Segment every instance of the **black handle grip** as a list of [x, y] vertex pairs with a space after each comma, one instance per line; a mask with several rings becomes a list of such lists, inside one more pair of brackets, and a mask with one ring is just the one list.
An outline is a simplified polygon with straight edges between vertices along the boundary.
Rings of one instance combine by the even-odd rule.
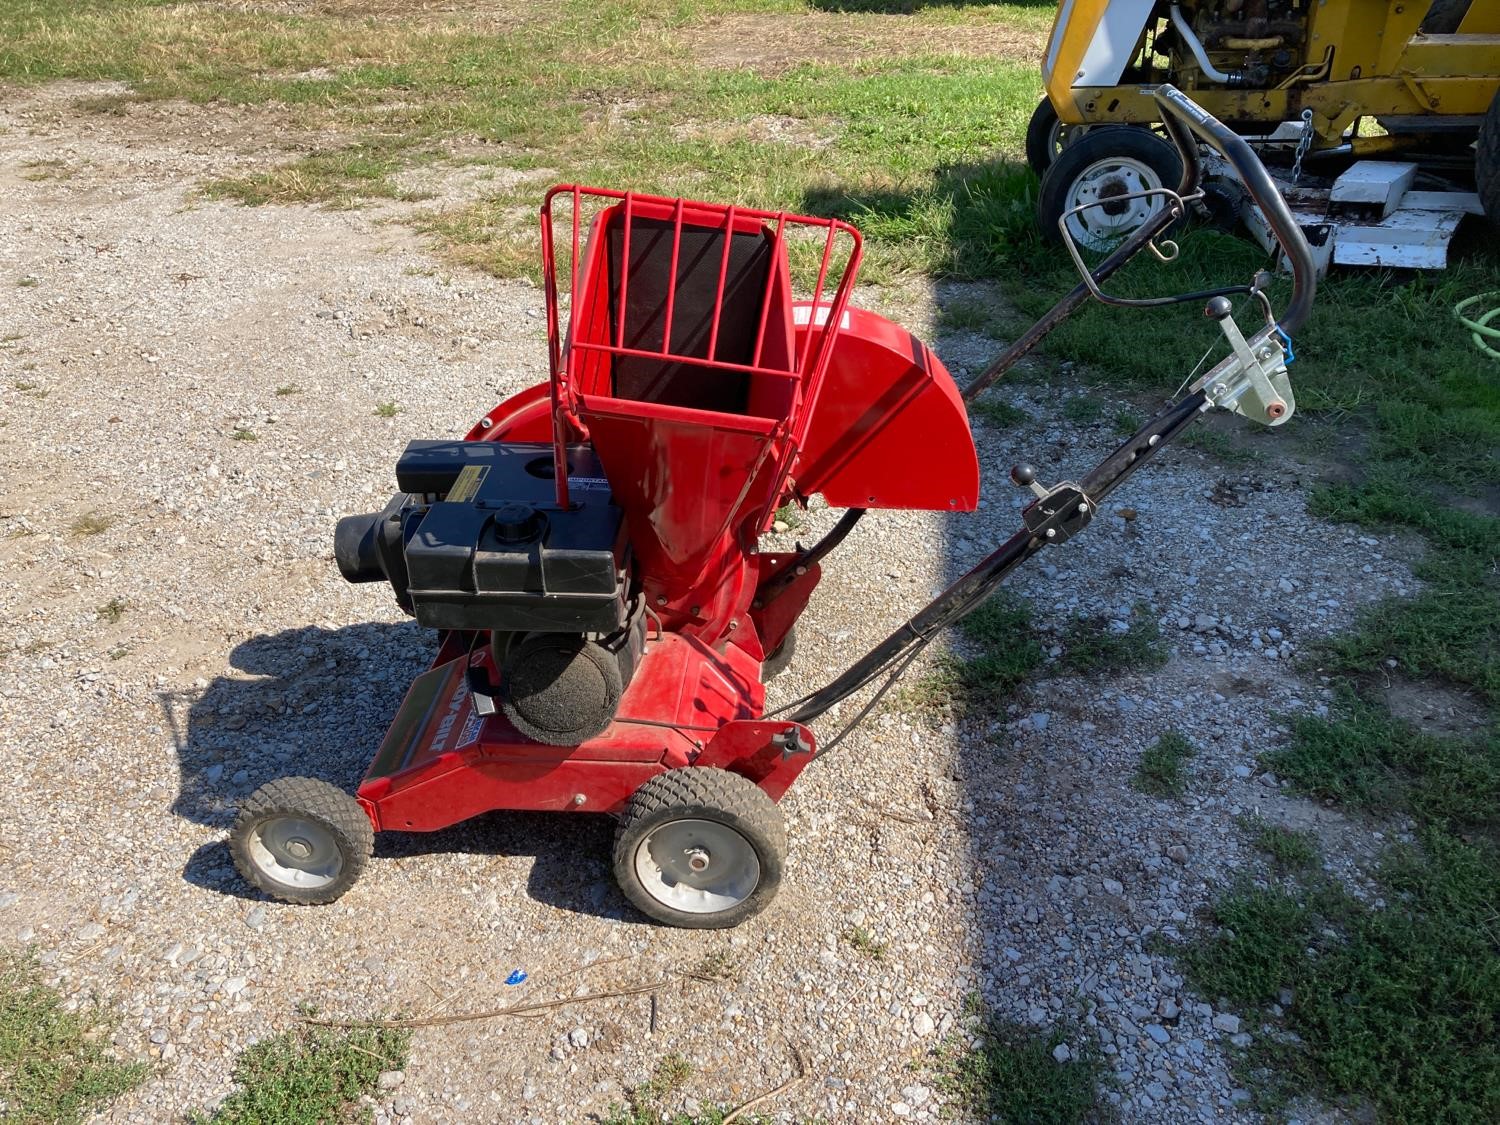
[[1184, 182], [1196, 184], [1198, 176], [1197, 144], [1201, 141], [1220, 153], [1232, 165], [1254, 202], [1258, 205], [1292, 267], [1293, 289], [1291, 300], [1279, 320], [1280, 327], [1289, 334], [1299, 329], [1308, 317], [1316, 291], [1316, 267], [1310, 246], [1277, 187], [1247, 142], [1169, 83], [1152, 90], [1164, 123], [1184, 158]]

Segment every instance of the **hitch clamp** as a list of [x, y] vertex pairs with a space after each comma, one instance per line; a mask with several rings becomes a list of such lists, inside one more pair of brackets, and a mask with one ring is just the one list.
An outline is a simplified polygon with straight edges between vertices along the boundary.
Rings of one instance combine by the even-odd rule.
[[1041, 484], [1036, 478], [1036, 469], [1028, 464], [1020, 464], [1011, 469], [1011, 479], [1016, 485], [1029, 488], [1038, 499], [1022, 512], [1023, 522], [1032, 535], [1051, 544], [1060, 544], [1084, 529], [1091, 520], [1096, 506], [1078, 483], [1063, 482], [1051, 487]]
[[1216, 297], [1208, 302], [1204, 315], [1216, 320], [1229, 343], [1238, 362], [1235, 367], [1204, 386], [1205, 397], [1210, 404], [1270, 426], [1282, 425], [1293, 415], [1295, 405], [1287, 370], [1288, 353], [1274, 324], [1251, 345], [1232, 318], [1230, 301], [1223, 297]]

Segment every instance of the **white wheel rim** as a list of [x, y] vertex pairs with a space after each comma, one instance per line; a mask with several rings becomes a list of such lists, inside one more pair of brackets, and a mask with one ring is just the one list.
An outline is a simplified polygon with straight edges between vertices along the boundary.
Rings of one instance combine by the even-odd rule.
[[250, 860], [261, 873], [280, 884], [301, 889], [322, 889], [335, 882], [343, 870], [344, 856], [332, 832], [316, 821], [284, 815], [260, 822], [250, 832], [247, 849]]
[[683, 819], [666, 822], [647, 833], [637, 846], [632, 862], [638, 882], [653, 899], [672, 909], [691, 914], [711, 914], [731, 909], [751, 897], [760, 881], [761, 867], [753, 846], [741, 833], [726, 824], [704, 819]]
[[1065, 212], [1078, 207], [1086, 207], [1065, 220], [1069, 232], [1079, 244], [1092, 249], [1106, 248], [1122, 240], [1165, 206], [1165, 199], [1161, 196], [1121, 199], [1117, 197], [1163, 187], [1159, 174], [1144, 162], [1128, 157], [1119, 156], [1102, 159], [1086, 167], [1070, 184], [1064, 207]]

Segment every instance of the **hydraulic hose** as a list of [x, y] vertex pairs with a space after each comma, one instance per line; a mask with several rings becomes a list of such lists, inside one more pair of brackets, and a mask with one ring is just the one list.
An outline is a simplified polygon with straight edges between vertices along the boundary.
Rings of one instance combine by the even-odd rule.
[[1205, 77], [1213, 82], [1227, 86], [1239, 86], [1244, 84], [1244, 72], [1225, 72], [1216, 68], [1210, 60], [1203, 44], [1196, 35], [1184, 16], [1179, 5], [1173, 4], [1170, 8], [1170, 15], [1173, 26], [1193, 55]]

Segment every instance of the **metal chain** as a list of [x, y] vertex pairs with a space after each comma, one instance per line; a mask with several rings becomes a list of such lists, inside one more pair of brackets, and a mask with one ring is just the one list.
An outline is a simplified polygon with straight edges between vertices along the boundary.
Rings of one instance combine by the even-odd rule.
[[1302, 170], [1303, 159], [1311, 146], [1314, 134], [1312, 125], [1313, 117], [1313, 111], [1308, 107], [1302, 111], [1301, 118], [1303, 129], [1296, 147], [1292, 171], [1292, 182], [1294, 186], [1299, 182]]

